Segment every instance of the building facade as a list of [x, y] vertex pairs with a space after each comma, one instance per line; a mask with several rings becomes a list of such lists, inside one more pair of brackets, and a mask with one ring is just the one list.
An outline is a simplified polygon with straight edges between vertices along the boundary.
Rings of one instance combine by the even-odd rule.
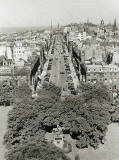
[[88, 39], [87, 38], [86, 32], [83, 32], [78, 34], [78, 39], [81, 41]]
[[14, 46], [13, 47], [13, 55], [14, 59], [22, 59], [26, 61], [27, 61], [28, 57], [26, 50], [27, 50], [27, 46], [25, 44], [24, 46], [22, 42], [16, 42]]
[[119, 67], [115, 65], [111, 65], [113, 64], [109, 65], [87, 65], [86, 68], [87, 66], [86, 77], [86, 82], [90, 83], [94, 83], [101, 82], [108, 86], [110, 90], [117, 90], [119, 89], [119, 85], [118, 81], [119, 77]]

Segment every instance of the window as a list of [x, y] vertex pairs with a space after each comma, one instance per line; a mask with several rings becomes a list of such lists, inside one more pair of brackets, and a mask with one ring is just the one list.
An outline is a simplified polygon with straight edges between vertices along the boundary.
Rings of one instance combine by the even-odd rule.
[[62, 140], [62, 138], [55, 138], [55, 140]]
[[109, 82], [112, 83], [112, 80], [110, 78]]
[[93, 83], [96, 83], [96, 80], [94, 80]]
[[116, 89], [116, 85], [114, 85], [114, 89]]

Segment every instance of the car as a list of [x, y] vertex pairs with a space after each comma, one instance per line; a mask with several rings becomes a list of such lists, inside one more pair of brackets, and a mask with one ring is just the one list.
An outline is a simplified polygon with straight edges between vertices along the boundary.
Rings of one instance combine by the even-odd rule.
[[76, 95], [76, 91], [71, 91], [71, 94]]
[[67, 77], [68, 80], [73, 80], [72, 77]]
[[69, 71], [70, 71], [70, 68], [67, 68], [64, 70]]
[[74, 81], [71, 79], [67, 81], [72, 82]]
[[65, 74], [65, 72], [60, 72], [60, 74]]
[[71, 74], [71, 71], [67, 71], [67, 74]]

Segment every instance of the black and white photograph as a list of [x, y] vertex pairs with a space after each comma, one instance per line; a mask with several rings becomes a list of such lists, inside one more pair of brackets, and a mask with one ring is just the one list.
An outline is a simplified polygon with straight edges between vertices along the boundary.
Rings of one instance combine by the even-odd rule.
[[119, 160], [119, 0], [0, 0], [0, 160]]

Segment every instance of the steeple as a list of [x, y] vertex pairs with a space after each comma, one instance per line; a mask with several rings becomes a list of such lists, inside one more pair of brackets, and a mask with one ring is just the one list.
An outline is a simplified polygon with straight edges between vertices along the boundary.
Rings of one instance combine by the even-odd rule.
[[117, 31], [118, 27], [117, 29], [117, 26], [116, 17], [114, 21], [113, 28], [112, 27], [113, 31]]
[[51, 21], [51, 33], [52, 31], [52, 19]]
[[7, 45], [6, 48], [5, 53], [5, 57], [7, 60]]
[[87, 24], [89, 24], [89, 18], [87, 18]]
[[101, 29], [105, 28], [104, 27], [104, 21], [105, 20], [101, 19], [100, 26]]
[[60, 27], [58, 22], [58, 32], [60, 28]]
[[53, 32], [52, 20], [51, 19], [50, 30], [50, 38], [52, 38]]

